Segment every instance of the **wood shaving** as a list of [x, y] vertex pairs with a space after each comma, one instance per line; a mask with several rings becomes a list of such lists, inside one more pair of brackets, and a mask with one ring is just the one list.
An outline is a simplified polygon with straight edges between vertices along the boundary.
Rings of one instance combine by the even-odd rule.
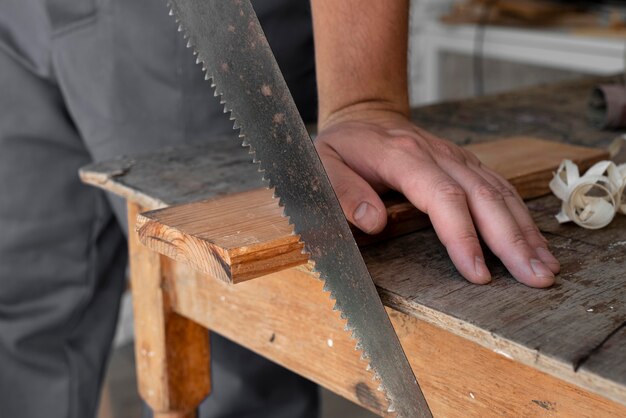
[[[589, 229], [599, 229], [608, 225], [613, 219], [616, 213], [626, 214], [626, 199], [624, 195], [626, 187], [626, 163], [618, 165], [611, 161], [602, 161], [593, 165], [584, 175], [580, 175], [578, 166], [570, 160], [564, 160], [559, 167], [549, 185], [552, 191], [562, 202], [561, 211], [555, 216], [559, 223], [574, 222], [580, 226]], [[619, 138], [619, 143], [624, 143], [623, 138]]]

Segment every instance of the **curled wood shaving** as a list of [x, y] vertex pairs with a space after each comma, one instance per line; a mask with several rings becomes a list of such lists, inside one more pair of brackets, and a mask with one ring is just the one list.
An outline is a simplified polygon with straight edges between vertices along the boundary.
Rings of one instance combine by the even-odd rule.
[[[624, 196], [626, 187], [626, 164], [617, 165], [611, 161], [601, 161], [589, 168], [585, 174], [581, 176], [577, 165], [569, 160], [564, 160], [559, 167], [550, 184], [550, 189], [562, 202], [561, 211], [555, 216], [560, 223], [572, 221], [581, 226], [588, 229], [601, 229], [610, 223], [617, 212], [626, 214], [626, 196]], [[620, 143], [624, 142], [620, 138]]]

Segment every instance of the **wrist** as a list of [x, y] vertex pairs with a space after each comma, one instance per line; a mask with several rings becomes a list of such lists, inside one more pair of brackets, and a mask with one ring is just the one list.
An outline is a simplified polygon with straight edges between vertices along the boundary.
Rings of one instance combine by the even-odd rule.
[[338, 124], [349, 122], [366, 122], [383, 126], [391, 123], [406, 122], [410, 120], [410, 111], [407, 99], [406, 103], [377, 99], [360, 101], [343, 106], [331, 111], [325, 111], [320, 105], [320, 115], [318, 121], [318, 131], [322, 131]]

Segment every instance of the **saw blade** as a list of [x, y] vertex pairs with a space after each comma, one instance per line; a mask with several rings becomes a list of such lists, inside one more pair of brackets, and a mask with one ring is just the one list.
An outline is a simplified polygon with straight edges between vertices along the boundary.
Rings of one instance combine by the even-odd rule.
[[268, 185], [274, 192], [314, 266], [314, 270], [324, 282], [324, 287], [335, 301], [335, 307], [347, 321], [346, 327], [357, 341], [356, 345], [371, 368], [389, 402], [389, 411], [406, 418], [432, 416], [356, 244], [336, 196], [280, 71], [249, 0], [168, 0], [170, 11], [180, 24], [179, 29], [188, 40], [187, 44], [193, 51], [220, 99], [245, 145], [250, 147], [250, 151]]

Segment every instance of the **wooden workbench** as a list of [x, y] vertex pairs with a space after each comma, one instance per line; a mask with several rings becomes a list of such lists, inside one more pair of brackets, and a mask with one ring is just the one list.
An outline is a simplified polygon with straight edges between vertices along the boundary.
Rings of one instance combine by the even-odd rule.
[[[626, 217], [619, 215], [609, 227], [599, 231], [587, 231], [573, 225], [560, 225], [553, 219], [560, 205], [556, 198], [549, 196], [527, 202], [535, 219], [563, 266], [556, 285], [546, 290], [532, 289], [517, 283], [494, 258], [488, 260], [494, 279], [489, 286], [472, 285], [459, 276], [431, 228], [363, 248], [363, 255], [435, 416], [626, 416]], [[94, 164], [80, 171], [84, 181], [126, 197], [129, 203], [131, 270], [136, 319], [137, 363], [141, 394], [152, 407], [168, 416], [186, 416], [209, 391], [208, 348], [203, 327], [213, 330], [321, 384], [377, 413], [386, 405], [343, 327], [343, 322], [322, 290], [322, 283], [302, 268], [290, 269], [232, 286], [152, 252], [138, 243], [134, 230], [135, 215], [141, 211], [218, 196], [261, 186], [255, 168], [234, 137], [217, 139], [212, 145], [166, 150], [144, 156]], [[512, 93], [415, 109], [413, 116], [420, 127], [464, 145], [514, 135], [530, 135], [582, 145], [607, 146], [617, 133], [594, 130], [585, 121], [586, 102], [590, 89], [598, 80], [585, 81], [533, 88]]]

